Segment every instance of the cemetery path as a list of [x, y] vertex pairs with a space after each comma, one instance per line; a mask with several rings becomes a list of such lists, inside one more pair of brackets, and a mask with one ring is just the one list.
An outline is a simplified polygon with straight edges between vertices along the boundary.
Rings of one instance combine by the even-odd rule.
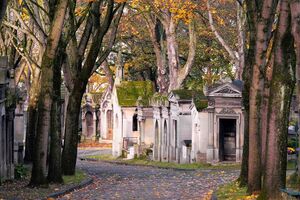
[[138, 166], [120, 165], [98, 161], [96, 162], [78, 160], [77, 166], [81, 169], [85, 171], [94, 178], [94, 183], [86, 187], [66, 195], [59, 199], [120, 199], [124, 200], [131, 199], [143, 199], [147, 200], [160, 199], [201, 199], [205, 197], [207, 193], [215, 189], [220, 185], [235, 180], [238, 176], [238, 170], [207, 170], [183, 171], [168, 169], [164, 169], [142, 166]]

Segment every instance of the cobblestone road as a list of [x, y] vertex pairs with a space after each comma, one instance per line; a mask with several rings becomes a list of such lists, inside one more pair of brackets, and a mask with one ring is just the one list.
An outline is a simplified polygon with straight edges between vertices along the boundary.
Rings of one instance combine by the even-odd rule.
[[124, 200], [131, 199], [143, 199], [147, 200], [162, 199], [203, 199], [209, 190], [214, 190], [217, 186], [233, 180], [237, 178], [238, 174], [238, 170], [207, 170], [185, 171], [181, 171], [169, 169], [162, 169], [149, 167], [121, 165], [113, 164], [102, 162], [78, 161], [78, 167], [84, 170], [94, 178], [94, 183], [84, 188], [67, 195], [60, 199], [120, 199]]

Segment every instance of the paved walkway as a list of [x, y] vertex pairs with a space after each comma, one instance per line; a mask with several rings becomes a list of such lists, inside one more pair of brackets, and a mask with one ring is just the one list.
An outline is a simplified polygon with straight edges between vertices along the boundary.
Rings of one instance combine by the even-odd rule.
[[220, 185], [233, 180], [237, 178], [238, 174], [238, 170], [207, 170], [185, 171], [181, 171], [169, 169], [162, 169], [150, 167], [121, 165], [106, 163], [104, 162], [78, 161], [78, 167], [84, 170], [94, 178], [94, 183], [84, 188], [67, 195], [60, 199], [120, 199], [124, 200], [131, 199], [145, 199], [149, 200], [160, 199], [203, 199], [209, 191], [213, 190]]
[[112, 154], [112, 150], [111, 149], [90, 147], [91, 148], [82, 148], [78, 149], [77, 157], [80, 158], [81, 158], [91, 155], [107, 154]]

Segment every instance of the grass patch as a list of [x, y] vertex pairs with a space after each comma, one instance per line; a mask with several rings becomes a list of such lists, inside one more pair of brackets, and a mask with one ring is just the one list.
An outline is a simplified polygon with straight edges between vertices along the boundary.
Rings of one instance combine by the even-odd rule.
[[201, 163], [181, 164], [169, 162], [159, 162], [146, 159], [137, 158], [129, 160], [127, 160], [120, 158], [115, 158], [111, 155], [94, 155], [92, 156], [87, 156], [87, 158], [89, 158], [106, 161], [114, 161], [120, 163], [136, 165], [149, 166], [160, 167], [165, 168], [186, 169], [231, 169], [233, 170], [240, 169], [240, 164], [235, 164], [237, 163], [231, 164], [223, 164], [213, 165], [206, 163]]
[[236, 181], [231, 183], [223, 185], [224, 186], [219, 187], [217, 191], [216, 190], [217, 199], [220, 200], [233, 200], [250, 199], [257, 199], [257, 195], [253, 195], [249, 196], [247, 192], [247, 188], [245, 187], [240, 187], [238, 181]]
[[102, 155], [91, 155], [86, 157], [86, 158], [99, 160], [112, 161], [116, 160], [117, 159], [110, 154], [104, 154]]
[[74, 176], [63, 176], [63, 178], [64, 184], [68, 185], [73, 184], [77, 184], [81, 182], [87, 177], [85, 173], [84, 172], [80, 170], [76, 170], [76, 172]]
[[62, 184], [49, 184], [48, 187], [44, 187], [38, 188], [40, 187], [33, 188], [28, 186], [30, 179], [30, 173], [25, 177], [8, 181], [4, 182], [2, 186], [1, 184], [0, 191], [0, 199], [24, 199], [29, 200], [42, 199], [46, 199], [48, 195], [54, 192], [56, 192], [64, 190], [81, 182], [85, 179], [87, 178], [87, 176], [83, 171], [77, 170], [76, 169], [76, 174], [73, 176], [63, 176], [63, 179], [64, 183]]
[[288, 160], [287, 165], [287, 170], [295, 170], [296, 168], [296, 162], [298, 161], [294, 160]]
[[[240, 187], [239, 181], [235, 181], [221, 186], [216, 190], [217, 199], [220, 200], [237, 200], [248, 199], [252, 200], [257, 199], [265, 199], [264, 195], [259, 196], [259, 194], [253, 195], [249, 195], [247, 192], [247, 188], [245, 187]], [[299, 190], [300, 186], [300, 177], [299, 179], [296, 173], [295, 173], [287, 177], [287, 187], [289, 191], [297, 192]], [[284, 193], [281, 193], [282, 197], [281, 199], [297, 199], [292, 197], [291, 197]]]

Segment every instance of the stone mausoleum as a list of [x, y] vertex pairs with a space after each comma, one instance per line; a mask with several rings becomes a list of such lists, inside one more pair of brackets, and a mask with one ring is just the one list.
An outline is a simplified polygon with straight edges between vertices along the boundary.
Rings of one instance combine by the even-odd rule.
[[[93, 107], [87, 109], [88, 103], [83, 108], [83, 112], [87, 119], [86, 113], [91, 112], [89, 127], [83, 128], [83, 135], [91, 135], [96, 134], [94, 130], [98, 127], [100, 138], [104, 139], [108, 138], [112, 140], [112, 151], [114, 156], [120, 156], [126, 154], [128, 158], [132, 158], [146, 152], [152, 152], [150, 157], [154, 160], [165, 162], [187, 163], [198, 162], [221, 162], [225, 161], [240, 162], [242, 157], [244, 120], [243, 116], [242, 93], [242, 81], [236, 81], [217, 84], [205, 88], [203, 92], [198, 92], [186, 90], [176, 90], [171, 92], [167, 95], [162, 95], [155, 93], [153, 83], [149, 81], [124, 81], [118, 76], [112, 91], [107, 91], [102, 95], [99, 108]], [[101, 113], [95, 116], [98, 108]], [[98, 122], [94, 122], [97, 118]]]
[[192, 103], [191, 107], [192, 117], [192, 143], [191, 156], [192, 162], [207, 162], [234, 161], [239, 162], [242, 158], [244, 121], [242, 101], [242, 81], [234, 81], [231, 83], [227, 83], [215, 85], [207, 88], [204, 92], [208, 102], [208, 106], [203, 109], [199, 109], [195, 103]]

